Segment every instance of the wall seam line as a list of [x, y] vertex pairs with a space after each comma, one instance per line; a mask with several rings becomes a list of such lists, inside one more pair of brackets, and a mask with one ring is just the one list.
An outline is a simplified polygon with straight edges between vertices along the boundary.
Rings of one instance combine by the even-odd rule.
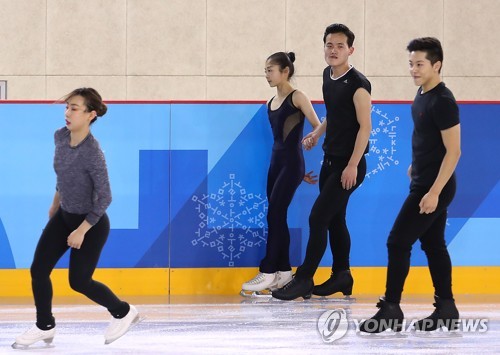
[[208, 47], [208, 2], [211, 0], [206, 0], [208, 1], [205, 1], [205, 49], [205, 66], [204, 70], [205, 84], [205, 99], [208, 99]]
[[363, 14], [364, 12], [363, 20], [363, 24], [364, 37], [363, 39], [364, 43], [364, 47], [363, 66], [363, 73], [366, 73], [366, 65], [367, 51], [366, 32], [366, 9], [367, 3], [366, 5], [366, 0], [364, 0], [364, 9]]
[[46, 5], [45, 26], [45, 73], [44, 77], [45, 85], [45, 98], [48, 99], [48, 84], [47, 80], [48, 76], [48, 2], [51, 0], [46, 0]]
[[128, 84], [129, 75], [128, 68], [128, 5], [129, 1], [125, 0], [125, 95], [126, 99], [129, 99]]
[[284, 29], [285, 31], [284, 36], [284, 40], [285, 52], [287, 52], [291, 49], [288, 48], [287, 37], [288, 30], [287, 25], [288, 4], [288, 0], [285, 0], [285, 5], [284, 24]]

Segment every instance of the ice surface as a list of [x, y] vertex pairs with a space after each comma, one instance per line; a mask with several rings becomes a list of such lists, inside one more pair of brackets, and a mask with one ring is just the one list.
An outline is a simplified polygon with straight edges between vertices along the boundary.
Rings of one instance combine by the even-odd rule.
[[[458, 300], [457, 304], [462, 318], [473, 319], [477, 318], [488, 319], [486, 332], [463, 333], [458, 337], [422, 337], [409, 334], [401, 336], [363, 337], [355, 332], [356, 321], [370, 317], [376, 313], [376, 297], [358, 297], [354, 303], [341, 300], [322, 299], [286, 302], [262, 298], [253, 300], [238, 296], [230, 297], [184, 297], [180, 296], [165, 299], [158, 303], [142, 303], [140, 299], [133, 302], [145, 319], [121, 338], [109, 345], [104, 345], [104, 332], [109, 320], [109, 315], [102, 307], [85, 302], [81, 304], [63, 304], [54, 302], [54, 314], [58, 325], [53, 347], [47, 348], [41, 343], [32, 350], [15, 350], [10, 347], [16, 336], [33, 325], [34, 309], [31, 304], [0, 304], [0, 354], [24, 351], [29, 354], [238, 354], [332, 354], [337, 352], [355, 354], [487, 354], [500, 352], [500, 297], [483, 300]], [[329, 343], [325, 342], [318, 330], [318, 320], [325, 311], [343, 309], [346, 313], [349, 327], [344, 337]], [[407, 319], [427, 317], [432, 311], [432, 297], [426, 299], [407, 299], [401, 303]]]

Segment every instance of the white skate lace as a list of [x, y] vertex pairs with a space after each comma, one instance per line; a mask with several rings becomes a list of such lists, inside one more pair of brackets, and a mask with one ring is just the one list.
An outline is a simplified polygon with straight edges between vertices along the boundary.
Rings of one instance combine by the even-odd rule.
[[264, 281], [265, 279], [265, 274], [261, 273], [258, 274], [258, 275], [248, 282], [248, 284], [252, 284], [253, 285], [258, 284]]

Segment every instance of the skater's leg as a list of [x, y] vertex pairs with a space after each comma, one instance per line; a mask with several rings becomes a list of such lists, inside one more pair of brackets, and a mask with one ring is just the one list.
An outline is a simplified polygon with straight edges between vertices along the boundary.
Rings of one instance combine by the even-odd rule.
[[418, 191], [411, 192], [405, 201], [398, 215], [388, 238], [387, 244], [388, 250], [388, 263], [385, 298], [388, 302], [399, 303], [401, 298], [405, 281], [409, 271], [412, 246], [416, 241], [432, 224], [435, 219], [436, 214], [419, 214], [420, 209], [419, 204], [425, 193]]
[[388, 262], [386, 292], [386, 300], [392, 302], [399, 303], [403, 289], [404, 283], [409, 271], [411, 250], [412, 246], [418, 238], [424, 235], [443, 214], [453, 199], [455, 186], [454, 179], [450, 179], [442, 192], [435, 212], [428, 214], [420, 214], [420, 209], [419, 204], [422, 198], [427, 192], [426, 190], [412, 190], [404, 203], [391, 231], [387, 242], [389, 259]]
[[[342, 186], [340, 179], [347, 162], [328, 162], [322, 166], [320, 179], [324, 178], [325, 182], [317, 199], [314, 204], [309, 218], [310, 234], [306, 251], [306, 255], [303, 264], [297, 269], [296, 277], [312, 278], [326, 250], [328, 229], [331, 228], [333, 220], [335, 216], [344, 216], [344, 224], [346, 210], [349, 198], [365, 178], [366, 161], [362, 157], [359, 166], [356, 186], [346, 191]], [[344, 260], [340, 262], [345, 264], [346, 257], [348, 265], [349, 255], [343, 255], [349, 253], [350, 245], [350, 237], [348, 232], [339, 235], [343, 248], [337, 253], [337, 257]]]
[[347, 200], [340, 212], [334, 216], [331, 221], [331, 225], [329, 229], [329, 238], [333, 260], [332, 265], [332, 273], [350, 269], [350, 256], [351, 240], [349, 231], [346, 222], [346, 218]]
[[[344, 205], [350, 192], [341, 188], [340, 181], [340, 171], [336, 171], [328, 175], [324, 185], [311, 210], [309, 218], [309, 224], [310, 232], [304, 260], [301, 266], [297, 270], [296, 277], [301, 278], [312, 278], [323, 256], [327, 246], [327, 237], [328, 229], [332, 216], [338, 213], [339, 204]], [[328, 167], [323, 166], [320, 174], [320, 178], [328, 173]]]
[[426, 253], [429, 269], [435, 290], [435, 294], [444, 299], [449, 299], [453, 298], [452, 289], [452, 278], [451, 280], [452, 268], [451, 259], [447, 249], [444, 233], [447, 217], [447, 211], [443, 211], [430, 228], [420, 238], [422, 250]]
[[325, 282], [314, 286], [313, 295], [324, 296], [332, 295], [338, 292], [342, 292], [346, 296], [351, 296], [354, 281], [349, 269], [350, 238], [345, 219], [345, 210], [333, 217], [332, 222], [329, 228], [329, 238], [333, 259], [331, 275]]
[[52, 314], [52, 306], [53, 290], [50, 275], [57, 262], [68, 249], [67, 238], [71, 232], [65, 223], [62, 217], [62, 211], [60, 208], [55, 215], [50, 219], [43, 231], [36, 248], [33, 261], [30, 270], [32, 282], [32, 288], [36, 309], [36, 324], [39, 329], [44, 330], [48, 330], [54, 328], [55, 324], [55, 320]]
[[[329, 237], [333, 260], [332, 267], [332, 272], [333, 274], [350, 269], [350, 259], [351, 239], [346, 220], [346, 214], [348, 202], [350, 200], [346, 200], [344, 205], [340, 205], [339, 212], [332, 217], [329, 228]], [[358, 164], [357, 179], [356, 185], [351, 189], [351, 193], [355, 191], [361, 184], [364, 180], [366, 173], [366, 159], [363, 157]]]
[[261, 291], [276, 283], [275, 278], [275, 274], [278, 270], [276, 261], [278, 257], [279, 249], [277, 249], [278, 242], [276, 226], [272, 217], [273, 213], [268, 212], [276, 208], [273, 198], [273, 193], [278, 179], [283, 173], [283, 165], [276, 153], [273, 151], [267, 177], [266, 195], [268, 202], [268, 211], [266, 216], [268, 225], [267, 231], [266, 248], [266, 253], [259, 266], [259, 273], [253, 278], [242, 285], [242, 292], [247, 291]]
[[121, 301], [106, 285], [92, 279], [93, 274], [97, 265], [100, 255], [108, 236], [110, 228], [108, 216], [105, 213], [101, 218], [87, 233], [80, 249], [72, 249], [70, 257], [69, 276], [70, 285], [73, 290], [83, 294], [93, 301], [107, 308], [113, 317], [120, 318], [124, 317], [129, 311], [129, 305], [125, 302]]
[[[108, 217], [105, 213], [99, 221], [85, 234], [85, 238], [80, 249], [71, 249], [69, 268], [69, 281], [72, 289], [83, 294], [93, 301], [102, 306], [107, 308], [113, 317], [111, 323], [104, 334], [105, 344], [109, 344], [119, 338], [127, 332], [133, 324], [140, 320], [138, 311], [135, 307], [121, 300], [105, 285], [92, 279], [98, 261], [109, 234], [109, 221]], [[84, 216], [68, 214], [65, 216], [69, 224], [76, 229], [83, 220]]]
[[268, 225], [268, 235], [266, 249], [266, 256], [261, 262], [259, 270], [264, 273], [273, 273], [277, 271], [289, 271], [291, 268], [289, 257], [290, 235], [287, 219], [288, 208], [292, 200], [296, 190], [300, 184], [302, 177], [298, 175], [296, 169], [292, 169], [284, 166], [274, 182], [268, 197], [269, 201], [267, 217]]
[[423, 215], [419, 214], [419, 204], [423, 196], [422, 193], [412, 192], [406, 199], [398, 215], [387, 240], [388, 256], [388, 263], [386, 285], [385, 299], [390, 302], [399, 304], [405, 280], [408, 274], [410, 265], [410, 259], [412, 246], [418, 238], [420, 233], [424, 231], [432, 221], [428, 221], [425, 228], [420, 228], [425, 220], [429, 219], [427, 215]]
[[[275, 247], [276, 242], [276, 237], [275, 226], [272, 222], [270, 213], [268, 212], [267, 216], [268, 224], [266, 248], [266, 254], [261, 261], [258, 274], [250, 280], [243, 283], [241, 292], [239, 293], [243, 296], [251, 296], [255, 293], [267, 289], [276, 284], [277, 259]], [[274, 152], [273, 151], [267, 177], [267, 186], [266, 191], [268, 202], [268, 209], [274, 209], [274, 203], [272, 198], [274, 188], [279, 177], [282, 172], [282, 165]]]
[[[298, 268], [293, 280], [282, 288], [273, 293], [273, 297], [284, 300], [291, 300], [299, 297], [308, 298], [311, 296], [314, 286], [313, 277], [322, 258], [326, 249], [327, 243], [327, 234], [332, 218], [337, 214], [344, 210], [350, 196], [355, 189], [359, 184], [349, 190], [345, 190], [342, 186], [340, 180], [343, 171], [346, 165], [345, 161], [337, 162], [329, 161], [325, 159], [320, 173], [321, 189], [320, 193], [314, 204], [309, 218], [310, 234], [306, 250], [306, 255], [303, 263]], [[364, 175], [358, 177], [359, 181], [363, 181]]]
[[290, 168], [288, 165], [281, 165], [278, 175], [274, 174], [278, 167], [271, 167], [268, 176], [268, 211], [267, 215], [268, 227], [268, 235], [266, 247], [266, 254], [260, 264], [259, 270], [259, 274], [251, 280], [242, 284], [242, 291], [262, 291], [266, 289], [276, 289], [285, 275], [277, 272], [290, 272], [291, 268], [289, 255], [290, 235], [287, 220], [287, 211], [294, 194], [302, 179], [303, 175], [301, 171], [295, 167]]
[[[377, 305], [380, 309], [375, 316], [360, 325], [361, 331], [369, 331], [367, 325], [375, 321], [387, 324], [393, 323], [398, 320], [401, 315], [399, 311], [396, 312], [392, 310], [398, 309], [405, 281], [409, 271], [411, 250], [413, 244], [420, 237], [425, 235], [430, 229], [435, 228], [434, 223], [442, 224], [442, 217], [453, 197], [453, 194], [442, 192], [435, 212], [428, 214], [420, 214], [420, 209], [419, 205], [422, 198], [427, 192], [426, 190], [419, 190], [413, 189], [405, 201], [398, 215], [391, 231], [387, 242], [389, 258], [388, 262], [386, 288], [385, 297]], [[452, 188], [453, 182], [446, 185], [443, 191], [448, 188]], [[376, 327], [377, 332], [384, 331], [383, 327]], [[388, 304], [392, 307], [383, 307]]]
[[[453, 298], [452, 285], [452, 268], [451, 259], [448, 252], [445, 239], [445, 231], [447, 216], [447, 210], [444, 210], [435, 221], [433, 224], [420, 238], [422, 250], [426, 253], [429, 268], [435, 291], [435, 309], [430, 316], [416, 323], [415, 328], [420, 330], [429, 331], [435, 330], [444, 325], [450, 330], [454, 330], [458, 327], [459, 317], [459, 312], [456, 306]], [[455, 182], [453, 179], [441, 192], [440, 199], [451, 200], [455, 193]]]
[[52, 314], [52, 301], [53, 293], [50, 275], [57, 262], [68, 249], [67, 242], [67, 237], [70, 232], [63, 220], [60, 208], [46, 225], [38, 242], [30, 270], [32, 281], [32, 288], [36, 309], [36, 325], [31, 328], [16, 338], [12, 348], [25, 348], [32, 344], [42, 340], [50, 344], [55, 334], [55, 320]]
[[428, 230], [420, 236], [421, 248], [426, 254], [428, 260], [428, 264], [436, 295], [443, 299], [453, 299], [452, 286], [452, 268], [451, 259], [447, 249], [445, 238], [445, 230], [447, 218], [447, 208], [453, 199], [456, 191], [456, 183], [453, 177], [440, 194], [440, 200], [442, 200], [445, 207]]
[[[350, 259], [351, 239], [346, 220], [346, 213], [348, 201], [347, 199], [344, 205], [340, 207], [339, 212], [332, 217], [329, 228], [329, 241], [333, 259], [332, 266], [332, 270], [330, 278], [323, 283], [314, 287], [313, 294], [321, 296], [328, 296], [341, 291], [346, 296], [350, 296], [352, 292], [354, 281], [350, 271]], [[358, 167], [357, 183], [354, 189], [358, 187], [362, 182], [366, 174], [366, 160], [362, 159]]]
[[[100, 255], [108, 236], [110, 228], [108, 216], [105, 213], [98, 222], [87, 233], [80, 249], [72, 249], [70, 257], [70, 268], [69, 273], [70, 285], [74, 290], [83, 294], [95, 302], [107, 308], [113, 318], [105, 333], [105, 344], [109, 344], [124, 335], [130, 328], [134, 324], [140, 320], [137, 309], [132, 305], [120, 300], [106, 285], [92, 279], [93, 274], [97, 265]], [[67, 216], [75, 222], [78, 219], [73, 216]]]

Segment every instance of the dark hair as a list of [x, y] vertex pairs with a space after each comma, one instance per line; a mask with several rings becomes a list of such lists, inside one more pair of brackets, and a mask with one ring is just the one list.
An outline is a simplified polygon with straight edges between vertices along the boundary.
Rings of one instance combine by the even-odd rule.
[[288, 79], [290, 79], [294, 74], [294, 66], [293, 64], [295, 60], [295, 53], [293, 52], [277, 52], [268, 57], [267, 60], [268, 61], [273, 64], [278, 65], [279, 65], [281, 73], [287, 66], [289, 69], [289, 74]]
[[327, 35], [335, 33], [343, 33], [347, 38], [347, 42], [349, 49], [353, 45], [355, 37], [354, 33], [345, 25], [337, 23], [335, 23], [330, 25], [326, 28], [324, 33], [323, 42], [326, 43], [326, 39]]
[[96, 116], [91, 122], [91, 124], [95, 122], [97, 118], [105, 115], [107, 111], [107, 106], [103, 103], [101, 95], [93, 88], [81, 87], [83, 88], [78, 88], [74, 90], [70, 93], [65, 96], [64, 99], [66, 102], [73, 97], [80, 96], [84, 98], [84, 103], [86, 107], [87, 112], [96, 111]]
[[417, 51], [421, 51], [426, 53], [426, 58], [430, 61], [432, 65], [439, 61], [441, 62], [441, 67], [439, 68], [439, 72], [441, 71], [443, 59], [443, 50], [440, 42], [437, 38], [431, 37], [422, 37], [411, 40], [407, 46], [407, 50], [410, 52]]

